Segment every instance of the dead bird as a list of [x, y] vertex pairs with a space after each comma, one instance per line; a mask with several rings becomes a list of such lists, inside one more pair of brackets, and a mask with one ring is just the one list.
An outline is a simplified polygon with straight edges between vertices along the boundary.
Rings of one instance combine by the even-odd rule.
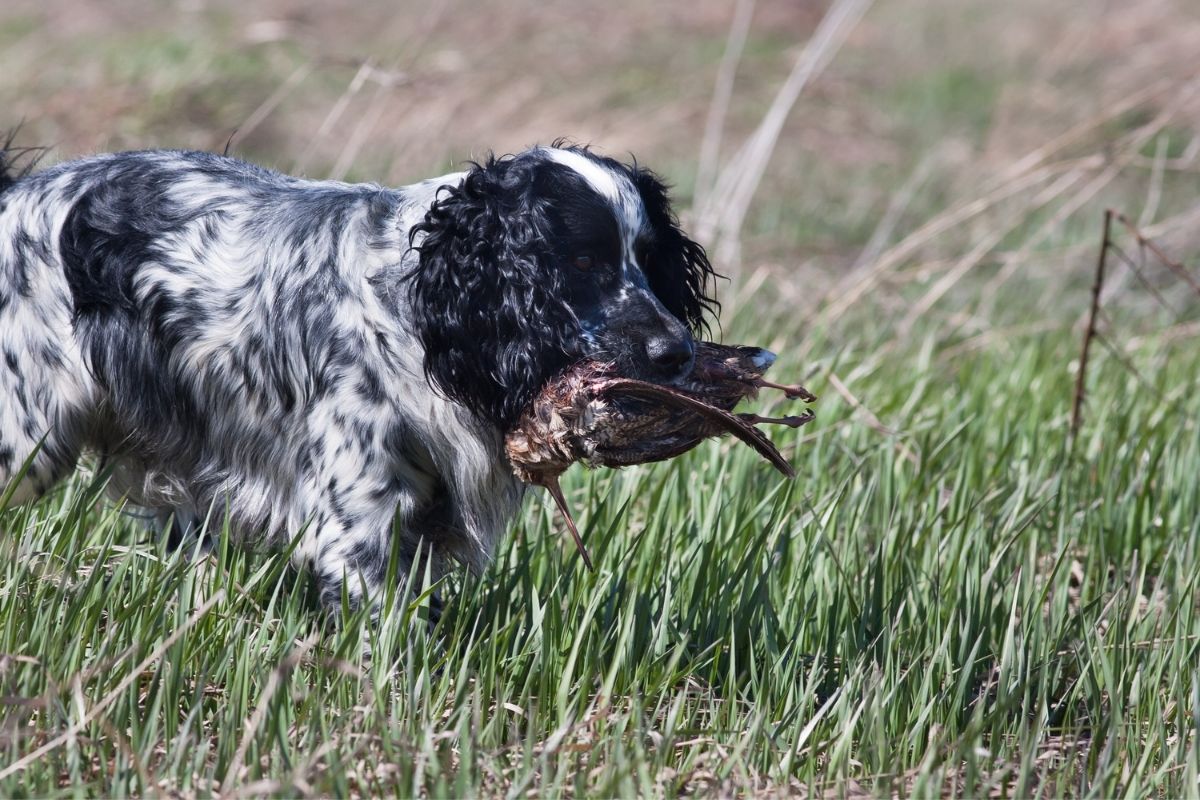
[[583, 360], [546, 385], [506, 436], [506, 452], [516, 475], [524, 482], [545, 487], [556, 502], [589, 569], [593, 567], [557, 479], [572, 464], [579, 461], [589, 466], [620, 467], [669, 459], [687, 452], [705, 439], [730, 433], [749, 445], [787, 477], [794, 477], [794, 469], [755, 424], [768, 423], [799, 427], [814, 419], [810, 408], [799, 415], [771, 418], [748, 413], [730, 413], [741, 400], [756, 396], [761, 387], [782, 390], [788, 398], [811, 403], [817, 398], [801, 386], [772, 383], [762, 377], [776, 359], [774, 354], [762, 348], [701, 342], [696, 345], [695, 364], [689, 376], [669, 386], [622, 377], [610, 363]]

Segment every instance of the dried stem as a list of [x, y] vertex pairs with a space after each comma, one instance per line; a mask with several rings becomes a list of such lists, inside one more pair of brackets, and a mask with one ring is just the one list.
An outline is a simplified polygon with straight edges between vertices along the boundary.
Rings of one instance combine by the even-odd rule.
[[829, 371], [827, 378], [830, 384], [839, 395], [853, 408], [861, 412], [866, 417], [866, 426], [877, 432], [889, 437], [897, 435], [897, 431], [885, 424], [853, 394], [837, 374]]
[[173, 632], [141, 662], [120, 680], [117, 685], [63, 732], [0, 770], [0, 779], [4, 779], [23, 771], [33, 763], [58, 747], [75, 740], [88, 724], [94, 720], [124, 695], [128, 688], [143, 677], [143, 673], [164, 656], [166, 652], [218, 603], [226, 597], [224, 589], [218, 591], [195, 611], [184, 623]]
[[733, 91], [734, 81], [748, 34], [756, 0], [738, 0], [728, 35], [707, 117], [698, 164], [694, 205], [700, 207], [706, 204], [712, 189], [719, 159], [723, 129]]
[[1159, 304], [1163, 308], [1174, 317], [1178, 316], [1171, 305], [1156, 287], [1151, 283], [1137, 263], [1120, 247], [1114, 243], [1110, 243], [1110, 249], [1116, 255], [1120, 262], [1124, 264], [1139, 282], [1155, 299]]
[[232, 133], [226, 145], [226, 152], [232, 147], [235, 141], [243, 140], [255, 130], [312, 71], [312, 65], [306, 63], [297, 67], [281, 85], [250, 114], [242, 125]]
[[792, 69], [757, 128], [721, 172], [710, 192], [704, 208], [697, 209], [696, 232], [706, 244], [716, 247], [718, 258], [727, 263], [737, 259], [741, 229], [750, 203], [762, 179], [786, 121], [804, 88], [832, 59], [874, 0], [835, 0], [807, 44], [801, 51]]
[[225, 779], [220, 792], [225, 795], [231, 794], [243, 777], [242, 773], [253, 737], [262, 726], [270, 709], [271, 700], [306, 653], [316, 645], [317, 637], [313, 634], [291, 650], [273, 670], [262, 693], [259, 697], [255, 708], [245, 723], [242, 739], [239, 743], [232, 761], [226, 771]]
[[1087, 369], [1091, 344], [1097, 333], [1096, 326], [1104, 280], [1107, 255], [1111, 242], [1111, 224], [1116, 212], [1110, 209], [1105, 212], [1102, 243], [1098, 259], [1094, 282], [1092, 288], [1092, 299], [1087, 325], [1083, 338], [1075, 387], [1071, 415], [1070, 435], [1073, 442], [1081, 422], [1082, 406], [1085, 398]]
[[1171, 270], [1184, 279], [1197, 295], [1200, 295], [1200, 283], [1187, 269], [1184, 265], [1168, 256], [1163, 249], [1149, 238], [1122, 213], [1111, 211], [1107, 214], [1114, 216], [1135, 238], [1140, 246], [1150, 251], [1160, 261]]

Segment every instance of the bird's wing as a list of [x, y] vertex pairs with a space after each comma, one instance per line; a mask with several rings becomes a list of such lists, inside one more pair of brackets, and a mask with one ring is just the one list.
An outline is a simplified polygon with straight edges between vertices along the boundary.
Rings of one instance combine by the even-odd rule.
[[795, 477], [794, 469], [764, 434], [752, 425], [732, 414], [671, 388], [639, 380], [626, 378], [606, 379], [601, 390], [605, 393], [616, 393], [653, 400], [684, 410], [693, 412], [735, 436], [753, 448], [783, 474], [791, 479]]

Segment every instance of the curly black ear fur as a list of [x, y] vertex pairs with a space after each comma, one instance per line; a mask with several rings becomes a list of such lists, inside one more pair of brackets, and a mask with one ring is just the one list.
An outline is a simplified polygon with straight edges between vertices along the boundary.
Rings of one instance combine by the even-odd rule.
[[633, 164], [630, 175], [642, 199], [653, 234], [652, 244], [641, 265], [651, 289], [666, 309], [687, 325], [696, 335], [709, 330], [706, 312], [716, 318], [721, 306], [708, 292], [710, 283], [719, 277], [709, 262], [704, 248], [684, 234], [672, 210], [668, 188], [665, 183], [652, 172]]
[[475, 164], [459, 187], [447, 187], [421, 223], [413, 227], [411, 242], [419, 254], [418, 264], [407, 276], [414, 320], [423, 346], [426, 377], [441, 392], [503, 430], [509, 428], [543, 384], [580, 355], [574, 349], [580, 333], [578, 320], [565, 302], [561, 276], [553, 266], [547, 210], [534, 191], [536, 162], [508, 157], [489, 157], [484, 164]]

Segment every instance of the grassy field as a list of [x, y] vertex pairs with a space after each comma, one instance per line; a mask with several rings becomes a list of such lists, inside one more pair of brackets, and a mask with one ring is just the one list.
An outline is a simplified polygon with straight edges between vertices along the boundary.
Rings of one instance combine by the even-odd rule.
[[[571, 471], [565, 484], [598, 569], [587, 573], [545, 496], [534, 492], [488, 574], [447, 579], [443, 620], [428, 633], [428, 591], [390, 598], [378, 630], [356, 616], [335, 631], [320, 616], [311, 579], [290, 569], [285, 556], [222, 548], [202, 563], [168, 549], [84, 475], [39, 503], [0, 515], [0, 796], [282, 795], [567, 796], [716, 795], [1181, 797], [1200, 793], [1200, 295], [1121, 227], [1115, 228], [1078, 437], [1069, 436], [1081, 336], [1106, 206], [1121, 209], [1200, 281], [1200, 97], [1187, 57], [1200, 43], [1200, 14], [1185, 3], [896, 2], [877, 2], [785, 125], [722, 290], [722, 337], [777, 349], [776, 376], [800, 378], [820, 397], [811, 426], [772, 434], [800, 474], [789, 482], [734, 442], [712, 442], [671, 463], [612, 472]], [[632, 14], [627, 42], [613, 19], [557, 12], [544, 29], [517, 15], [480, 55], [468, 47], [487, 21], [449, 11], [420, 18], [403, 41], [428, 43], [398, 60], [386, 40], [408, 29], [281, 3], [260, 19], [232, 4], [187, 5], [192, 33], [169, 38], [167, 12], [72, 20], [66, 0], [43, 11], [20, 0], [0, 23], [0, 98], [28, 120], [23, 139], [58, 143], [53, 158], [102, 147], [185, 145], [218, 149], [241, 124], [240, 153], [277, 166], [377, 180], [407, 180], [469, 154], [572, 134], [659, 166], [691, 200], [705, 115], [733, 9], [720, 3], [672, 4]], [[726, 123], [723, 164], [754, 127], [823, 10], [762, 1], [755, 10]], [[347, 95], [350, 53], [394, 66], [407, 81]], [[502, 83], [511, 102], [545, 101], [523, 116], [469, 113]], [[66, 64], [75, 81], [34, 66], [33, 52]], [[310, 70], [265, 113], [263, 104], [305, 64]], [[447, 118], [465, 121], [433, 142], [427, 132]], [[562, 61], [561, 73], [534, 69], [549, 52]]]

